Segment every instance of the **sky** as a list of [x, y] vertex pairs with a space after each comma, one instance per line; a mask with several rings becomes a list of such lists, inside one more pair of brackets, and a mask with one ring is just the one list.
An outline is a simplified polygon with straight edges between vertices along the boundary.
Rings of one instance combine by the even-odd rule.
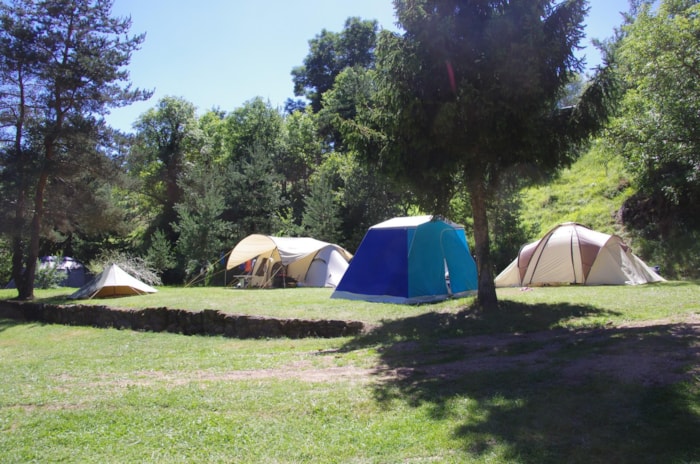
[[[213, 107], [229, 113], [255, 97], [261, 97], [273, 106], [282, 108], [287, 98], [294, 98], [291, 69], [302, 64], [309, 50], [308, 41], [325, 29], [332, 32], [341, 32], [346, 19], [353, 16], [377, 20], [381, 28], [396, 30], [392, 0], [114, 0], [112, 12], [115, 16], [132, 18], [131, 34], [147, 33], [140, 50], [133, 53], [129, 69], [132, 86], [155, 91], [151, 99], [114, 110], [106, 119], [109, 124], [122, 131], [133, 132], [132, 125], [141, 114], [154, 107], [161, 98], [168, 96], [180, 97], [194, 104], [200, 115]], [[628, 0], [589, 0], [590, 11], [586, 21], [586, 38], [581, 43], [588, 67], [599, 64], [600, 56], [591, 44], [592, 39], [608, 39], [622, 22], [621, 12], [628, 11]]]

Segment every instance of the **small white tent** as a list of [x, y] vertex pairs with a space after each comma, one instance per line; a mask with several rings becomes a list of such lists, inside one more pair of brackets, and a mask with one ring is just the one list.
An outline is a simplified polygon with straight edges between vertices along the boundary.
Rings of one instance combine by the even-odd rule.
[[523, 246], [515, 260], [495, 278], [495, 287], [512, 287], [574, 284], [591, 285], [607, 285], [640, 284], [664, 280], [632, 252], [619, 236], [605, 234], [576, 223], [565, 223], [554, 228], [539, 240]]
[[257, 234], [253, 234], [240, 241], [231, 252], [227, 262], [226, 269], [231, 270], [240, 266], [249, 261], [255, 261], [250, 271], [250, 286], [264, 288], [273, 286], [275, 278], [292, 279], [298, 286], [327, 287], [336, 287], [348, 267], [348, 263], [352, 256], [348, 251], [337, 245], [306, 237], [276, 237]]
[[113, 297], [139, 295], [147, 293], [155, 293], [157, 290], [135, 278], [127, 273], [115, 264], [111, 265], [89, 282], [68, 297], [74, 299], [89, 299], [97, 297]]

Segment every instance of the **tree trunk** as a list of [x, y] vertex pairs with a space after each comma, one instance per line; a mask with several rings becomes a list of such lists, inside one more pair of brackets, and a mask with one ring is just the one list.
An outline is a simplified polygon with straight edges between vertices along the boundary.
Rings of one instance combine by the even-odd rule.
[[26, 243], [24, 235], [26, 229], [25, 224], [25, 209], [28, 195], [27, 188], [27, 167], [31, 163], [22, 147], [26, 109], [26, 98], [24, 80], [21, 73], [18, 80], [20, 96], [18, 108], [19, 112], [15, 129], [14, 149], [18, 162], [20, 176], [15, 209], [12, 245], [12, 274], [18, 293], [18, 300], [30, 300], [34, 298], [33, 291], [33, 285], [36, 262], [36, 258], [31, 264], [31, 270], [25, 261]]
[[23, 273], [23, 278], [17, 282], [18, 295], [18, 299], [23, 300], [30, 300], [34, 299], [34, 286], [37, 262], [39, 255], [41, 225], [44, 212], [44, 199], [46, 187], [48, 180], [48, 174], [45, 170], [40, 174], [34, 201], [34, 213], [30, 228], [30, 238], [25, 265], [25, 269]]
[[499, 307], [492, 272], [492, 266], [490, 254], [490, 245], [487, 212], [487, 196], [485, 187], [482, 179], [476, 178], [468, 181], [470, 193], [473, 219], [476, 261], [478, 276], [478, 291], [477, 302], [481, 308], [488, 311], [495, 310]]
[[24, 256], [26, 244], [23, 235], [25, 228], [25, 216], [26, 192], [24, 188], [24, 175], [22, 172], [20, 181], [20, 185], [17, 196], [14, 221], [12, 243], [12, 278], [14, 279], [15, 285], [18, 291], [18, 299], [25, 299], [21, 290], [24, 286], [26, 278], [24, 262]]
[[[41, 231], [44, 212], [45, 195], [49, 176], [49, 170], [45, 165], [40, 171], [34, 196], [34, 210], [29, 232], [30, 236], [25, 264], [25, 268], [21, 280], [17, 281], [18, 299], [23, 300], [30, 300], [34, 299], [34, 286], [40, 243]], [[54, 156], [54, 138], [47, 137], [44, 141], [45, 157], [45, 162], [50, 162]], [[60, 128], [60, 120], [58, 125]]]

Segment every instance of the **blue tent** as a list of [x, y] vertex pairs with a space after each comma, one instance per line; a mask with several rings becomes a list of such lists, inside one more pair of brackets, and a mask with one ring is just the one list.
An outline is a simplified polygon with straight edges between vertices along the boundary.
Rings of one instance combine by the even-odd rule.
[[[82, 263], [70, 257], [45, 256], [40, 258], [37, 270], [44, 270], [50, 268], [55, 268], [60, 273], [65, 275], [59, 285], [62, 287], [81, 287], [91, 280], [92, 277]], [[16, 288], [14, 278], [4, 287], [7, 289]]]
[[348, 268], [331, 297], [379, 302], [404, 303], [408, 304], [438, 301], [453, 297], [463, 296], [477, 289], [477, 275], [475, 263], [470, 253], [463, 226], [432, 216], [416, 216], [395, 218], [373, 226], [368, 230]]

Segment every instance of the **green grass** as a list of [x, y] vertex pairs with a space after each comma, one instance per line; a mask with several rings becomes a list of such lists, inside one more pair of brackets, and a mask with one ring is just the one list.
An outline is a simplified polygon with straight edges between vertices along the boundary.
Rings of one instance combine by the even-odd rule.
[[577, 222], [605, 233], [621, 233], [615, 222], [615, 216], [625, 199], [633, 193], [629, 179], [629, 175], [625, 172], [623, 159], [611, 155], [604, 149], [595, 145], [568, 169], [562, 170], [556, 178], [544, 185], [523, 189], [523, 202], [522, 219], [524, 224], [533, 234], [533, 239], [539, 238], [561, 222]]
[[[212, 309], [234, 314], [257, 315], [284, 318], [359, 320], [374, 323], [386, 318], [397, 318], [412, 314], [419, 314], [425, 311], [424, 307], [393, 304], [380, 304], [339, 299], [330, 299], [332, 289], [319, 288], [257, 289], [231, 289], [220, 287], [192, 287], [186, 288], [158, 287], [158, 292], [154, 294], [110, 299], [72, 300], [67, 298], [75, 289], [34, 290], [37, 301], [57, 304], [108, 305], [123, 308], [149, 308], [164, 307], [197, 311], [208, 309]], [[462, 306], [471, 298], [459, 300], [450, 300], [430, 306], [433, 310], [453, 311]], [[16, 297], [16, 290], [0, 290], [0, 299], [10, 299]]]
[[[321, 288], [301, 288], [262, 290], [235, 290], [217, 287], [191, 287], [187, 288], [159, 287], [158, 293], [131, 297], [84, 300], [66, 299], [75, 289], [35, 290], [36, 301], [57, 304], [105, 305], [123, 308], [165, 308], [195, 310], [213, 309], [230, 313], [285, 318], [359, 320], [371, 325], [421, 315], [427, 312], [453, 314], [472, 304], [473, 297], [450, 300], [434, 304], [412, 306], [393, 304], [381, 304], [330, 298], [332, 290]], [[525, 291], [515, 288], [498, 289], [499, 299], [510, 304], [504, 310], [508, 318], [518, 323], [535, 323], [529, 330], [535, 330], [584, 325], [595, 326], [608, 323], [665, 318], [675, 314], [686, 314], [697, 309], [700, 293], [698, 286], [689, 282], [669, 282], [665, 283], [639, 286], [604, 286], [596, 287], [568, 286], [545, 288], [535, 288]], [[527, 318], [518, 318], [524, 312], [522, 305], [539, 306], [539, 319], [545, 316], [556, 319], [549, 325], [542, 325], [527, 312]], [[16, 290], [0, 290], [0, 300], [16, 297]], [[640, 302], [632, 306], [628, 303], [630, 296]], [[502, 322], [496, 320], [496, 331]], [[674, 305], [667, 305], [668, 301], [675, 301]], [[576, 307], [572, 306], [571, 301], [577, 302]], [[508, 314], [508, 307], [515, 315]]]
[[[681, 376], [697, 366], [698, 339], [673, 322], [700, 312], [700, 284], [671, 281], [665, 284], [633, 287], [568, 287], [500, 290], [501, 310], [486, 315], [469, 307], [470, 298], [438, 305], [400, 306], [329, 300], [329, 291], [305, 289], [246, 291], [204, 289], [164, 289], [155, 296], [96, 301], [130, 305], [191, 307], [199, 297], [206, 302], [192, 310], [228, 304], [231, 311], [258, 311], [266, 315], [297, 315], [325, 311], [329, 317], [367, 320], [378, 324], [372, 332], [349, 338], [246, 340], [74, 327], [0, 320], [0, 462], [96, 462], [379, 463], [520, 463], [697, 462], [700, 458], [700, 377]], [[620, 377], [612, 370], [595, 370], [602, 364], [623, 368], [632, 363], [642, 377]], [[615, 328], [621, 323], [665, 319], [648, 327]], [[36, 292], [45, 301], [62, 298], [66, 290]], [[680, 375], [674, 382], [655, 382], [657, 374]], [[0, 291], [0, 298], [15, 296]], [[534, 363], [526, 360], [541, 353]]]

